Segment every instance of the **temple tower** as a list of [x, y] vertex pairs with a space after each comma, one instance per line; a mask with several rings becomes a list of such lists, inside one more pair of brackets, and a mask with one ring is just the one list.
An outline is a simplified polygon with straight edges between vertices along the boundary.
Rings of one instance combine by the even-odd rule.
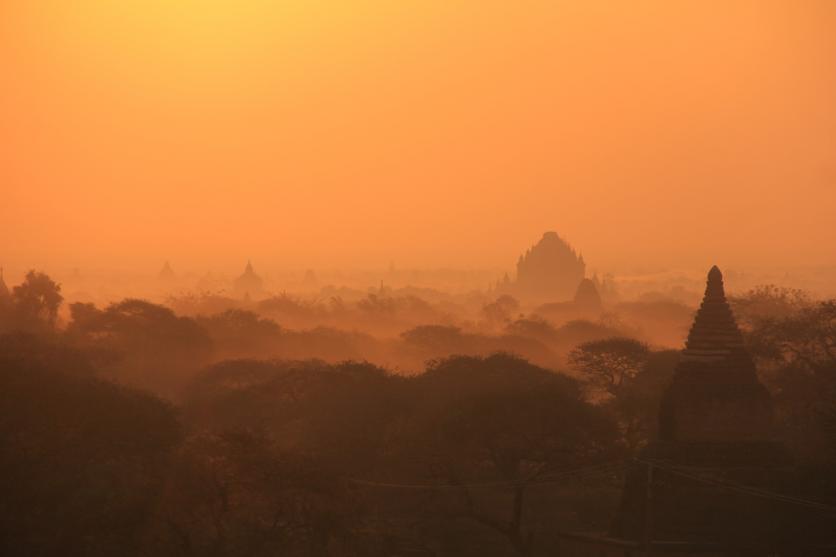
[[[758, 379], [753, 361], [744, 345], [743, 338], [725, 296], [722, 273], [715, 265], [709, 272], [704, 298], [695, 319], [671, 382], [663, 396], [659, 417], [660, 425], [659, 439], [649, 444], [627, 476], [620, 510], [612, 533], [618, 537], [639, 540], [647, 534], [658, 540], [697, 540], [727, 543], [757, 537], [758, 528], [769, 518], [769, 508], [756, 498], [730, 492], [721, 485], [736, 484], [765, 489], [780, 489], [790, 460], [783, 446], [774, 439], [772, 397]], [[711, 478], [710, 483], [698, 478]]]
[[175, 273], [170, 265], [169, 261], [165, 261], [163, 266], [158, 275], [158, 280], [165, 282], [169, 282], [173, 281], [176, 277]]
[[578, 286], [573, 300], [575, 307], [579, 310], [600, 313], [603, 308], [601, 297], [595, 284], [591, 279], [584, 278]]
[[563, 239], [556, 232], [551, 231], [544, 233], [538, 243], [521, 255], [517, 264], [517, 275], [513, 293], [520, 297], [545, 301], [567, 301], [571, 299], [584, 276], [586, 266], [583, 258]]
[[234, 280], [234, 287], [236, 292], [240, 295], [246, 297], [259, 297], [264, 293], [263, 280], [256, 274], [250, 261], [248, 261], [243, 274]]
[[5, 282], [3, 269], [4, 268], [0, 267], [0, 301], [6, 300], [6, 299], [10, 298], [10, 292]]
[[696, 315], [672, 382], [664, 396], [660, 416], [660, 440], [667, 442], [692, 443], [704, 442], [723, 443], [746, 442], [767, 442], [773, 440], [772, 403], [769, 393], [759, 381], [752, 358], [744, 347], [743, 338], [725, 297], [722, 273], [715, 265], [709, 272], [704, 299]]

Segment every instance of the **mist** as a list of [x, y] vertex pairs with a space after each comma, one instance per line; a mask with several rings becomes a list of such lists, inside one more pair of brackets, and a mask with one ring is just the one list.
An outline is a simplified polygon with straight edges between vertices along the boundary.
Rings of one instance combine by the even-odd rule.
[[631, 557], [652, 555], [773, 557], [832, 556], [836, 547], [836, 104], [836, 2], [757, 2], [459, 2], [152, 0], [50, 2], [0, 1], [0, 391], [0, 554], [20, 556], [305, 557]]

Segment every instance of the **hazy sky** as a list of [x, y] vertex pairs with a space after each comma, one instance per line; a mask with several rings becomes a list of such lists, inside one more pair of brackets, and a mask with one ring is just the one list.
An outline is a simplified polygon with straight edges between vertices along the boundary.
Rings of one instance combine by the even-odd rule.
[[663, 266], [836, 264], [836, 3], [828, 0], [655, 2], [414, 1], [82, 0], [1, 0], [0, 15], [0, 263], [20, 267], [110, 265], [158, 268], [164, 258], [181, 268], [239, 267], [247, 256], [272, 267], [385, 267], [391, 259], [401, 266], [507, 266], [545, 230], [554, 229], [582, 250], [591, 265], [602, 270], [644, 264]]

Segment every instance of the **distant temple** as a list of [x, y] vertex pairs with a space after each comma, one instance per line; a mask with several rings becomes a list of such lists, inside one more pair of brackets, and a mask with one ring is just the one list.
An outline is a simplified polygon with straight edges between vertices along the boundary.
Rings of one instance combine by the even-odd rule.
[[535, 308], [534, 313], [555, 323], [561, 323], [576, 319], [583, 319], [594, 320], [600, 317], [604, 309], [601, 297], [595, 282], [590, 279], [583, 279], [578, 285], [572, 300], [563, 302], [551, 302], [539, 305]]
[[776, 507], [762, 497], [752, 495], [780, 491], [790, 464], [788, 453], [775, 437], [771, 396], [761, 383], [725, 296], [722, 273], [715, 265], [709, 272], [704, 299], [697, 313], [671, 383], [664, 394], [659, 414], [660, 428], [659, 439], [649, 445], [628, 469], [620, 508], [611, 532], [604, 536], [567, 534], [562, 547], [566, 556], [611, 556], [642, 555], [652, 548], [654, 554], [670, 551], [682, 556], [702, 554], [710, 547], [725, 548], [772, 542], [763, 538], [764, 525], [775, 520]]
[[573, 301], [574, 305], [580, 310], [594, 312], [599, 312], [603, 309], [602, 300], [597, 287], [594, 281], [585, 277], [577, 287]]
[[571, 299], [585, 275], [585, 263], [582, 256], [576, 253], [574, 249], [555, 232], [546, 232], [538, 243], [521, 255], [517, 264], [517, 277], [513, 288], [515, 293], [521, 297], [534, 298], [546, 301], [566, 301]]
[[248, 261], [244, 273], [234, 281], [234, 288], [237, 293], [245, 297], [256, 297], [264, 293], [263, 280], [254, 271], [253, 267], [250, 261]]
[[6, 284], [4, 278], [3, 269], [4, 268], [0, 267], [0, 301], [2, 301], [10, 298], [10, 292]]
[[164, 265], [158, 275], [159, 280], [169, 282], [175, 279], [175, 274], [168, 261], [165, 261]]

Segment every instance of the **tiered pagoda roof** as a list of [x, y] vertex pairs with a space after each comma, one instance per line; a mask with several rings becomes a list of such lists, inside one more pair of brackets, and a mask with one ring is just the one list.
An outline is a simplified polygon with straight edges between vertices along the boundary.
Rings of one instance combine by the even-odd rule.
[[698, 310], [672, 381], [663, 398], [660, 416], [660, 436], [662, 440], [694, 442], [730, 442], [767, 440], [772, 437], [772, 410], [771, 397], [759, 380], [753, 360], [744, 345], [744, 341], [725, 296], [722, 273], [715, 265], [709, 272], [704, 299]]
[[[699, 481], [671, 472], [676, 469], [724, 482], [751, 485], [757, 488], [773, 490], [783, 481], [782, 471], [789, 461], [787, 451], [775, 439], [772, 402], [769, 392], [760, 381], [724, 293], [722, 272], [715, 266], [709, 271], [704, 300], [697, 312], [680, 360], [661, 401], [658, 438], [643, 449], [641, 456], [644, 462], [631, 469], [626, 479], [621, 508], [613, 529], [614, 535], [638, 541], [648, 534], [648, 515], [653, 519], [653, 535], [659, 539], [724, 542], [739, 536], [750, 538], [762, 535], [759, 529], [742, 530], [767, 520], [769, 508], [747, 495], [732, 496], [722, 485]], [[658, 464], [651, 478], [648, 472], [651, 461]]]
[[730, 307], [725, 297], [722, 273], [717, 266], [713, 266], [709, 272], [704, 299], [696, 315], [683, 352], [683, 361], [689, 360], [710, 362], [724, 359], [733, 353], [743, 350], [743, 337], [736, 323]]

